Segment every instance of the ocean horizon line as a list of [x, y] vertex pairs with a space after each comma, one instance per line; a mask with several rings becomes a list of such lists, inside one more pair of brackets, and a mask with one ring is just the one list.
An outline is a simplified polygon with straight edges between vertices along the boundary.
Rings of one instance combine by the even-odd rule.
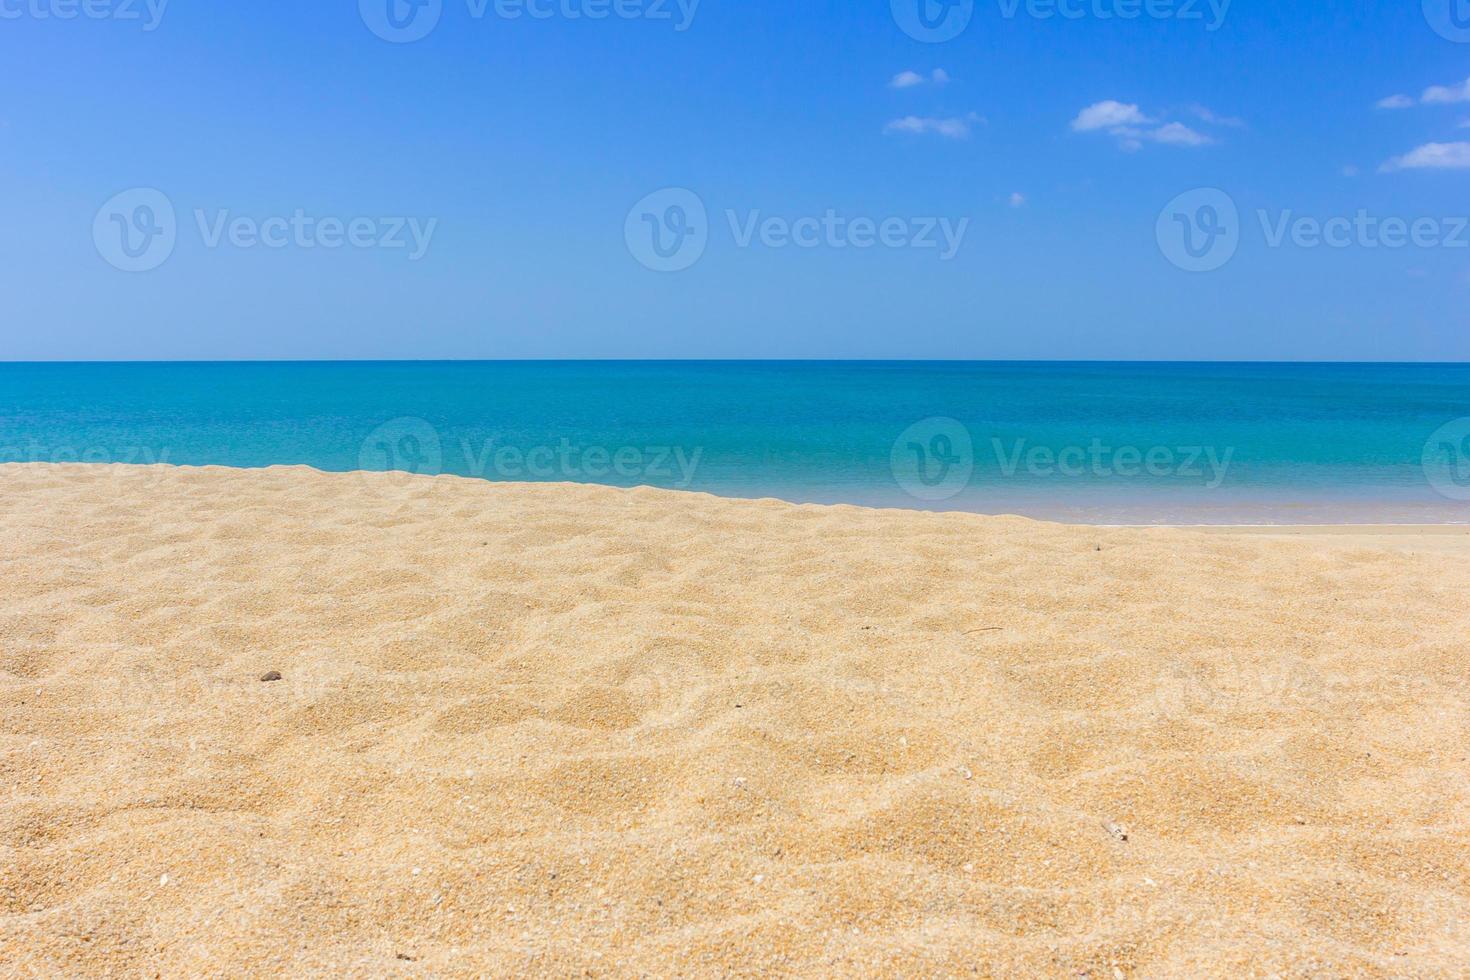
[[400, 358], [256, 358], [0, 359], [0, 366], [58, 365], [183, 365], [226, 364], [232, 365], [319, 364], [686, 364], [914, 364], [999, 365], [1077, 365], [1300, 366], [1418, 366], [1441, 367], [1470, 366], [1470, 360], [1257, 359], [1180, 359], [1172, 358], [1104, 359], [1082, 358], [969, 358], [875, 357], [743, 357], [568, 356], [564, 357], [529, 356], [525, 357]]

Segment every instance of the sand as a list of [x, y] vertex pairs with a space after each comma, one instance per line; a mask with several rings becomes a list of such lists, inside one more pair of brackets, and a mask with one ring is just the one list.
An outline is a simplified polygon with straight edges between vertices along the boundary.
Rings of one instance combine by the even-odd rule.
[[1071, 527], [1021, 520], [732, 501], [692, 494], [273, 470], [0, 466], [0, 971], [7, 975], [632, 975], [1465, 976], [1470, 947], [1470, 571], [1464, 554], [1359, 543], [1323, 545], [1334, 537]]
[[[1199, 529], [1207, 532], [1241, 536], [1250, 536], [1263, 540], [1287, 540], [1309, 538], [1320, 547], [1359, 550], [1365, 548], [1385, 548], [1401, 551], [1445, 554], [1470, 559], [1470, 524], [1449, 525], [1314, 525], [1290, 527], [1212, 527]], [[1463, 518], [1470, 522], [1470, 505], [1466, 505]]]

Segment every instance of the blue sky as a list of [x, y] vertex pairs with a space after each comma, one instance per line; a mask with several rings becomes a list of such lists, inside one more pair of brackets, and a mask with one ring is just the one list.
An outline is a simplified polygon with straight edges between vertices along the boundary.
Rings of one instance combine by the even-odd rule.
[[[369, 30], [389, 0], [235, 5], [89, 0], [91, 15], [65, 19], [83, 0], [0, 0], [0, 48], [13, 92], [0, 111], [0, 165], [9, 219], [0, 238], [0, 359], [667, 357], [811, 357], [1467, 360], [1470, 352], [1470, 138], [1470, 48], [1425, 5], [1235, 0], [1217, 20], [1218, 3], [1152, 0], [1166, 16], [1114, 17], [1130, 0], [1068, 0], [1075, 17], [1045, 16], [1044, 1], [980, 0], [955, 38], [930, 44], [905, 34], [888, 0], [810, 2], [617, 0], [626, 16], [572, 18], [613, 0], [534, 0], [546, 17], [473, 15], [479, 0], [446, 0], [426, 37], [396, 44]], [[630, 237], [670, 220], [668, 188], [689, 192], [704, 210], [697, 260], [675, 272], [648, 268]], [[1180, 269], [1169, 229], [1208, 231], [1197, 188], [1218, 190], [1238, 213], [1202, 272]], [[157, 190], [173, 211], [171, 251], [147, 272], [119, 269], [118, 235], [157, 231], [163, 215], [139, 212], [138, 188]], [[1382, 222], [1419, 223], [1419, 243], [1385, 246]], [[1311, 229], [1337, 219], [1341, 248], [1323, 244]], [[891, 245], [862, 235], [890, 221]]]

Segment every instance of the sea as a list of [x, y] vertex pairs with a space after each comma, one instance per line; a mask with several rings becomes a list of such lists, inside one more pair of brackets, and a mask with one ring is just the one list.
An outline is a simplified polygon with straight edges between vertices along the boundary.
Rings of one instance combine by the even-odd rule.
[[1098, 524], [1470, 523], [1470, 364], [1271, 363], [469, 361], [457, 362], [0, 363], [0, 462], [73, 462], [235, 467], [308, 466], [327, 471], [394, 470], [496, 481], [647, 486], [741, 498], [999, 514]]

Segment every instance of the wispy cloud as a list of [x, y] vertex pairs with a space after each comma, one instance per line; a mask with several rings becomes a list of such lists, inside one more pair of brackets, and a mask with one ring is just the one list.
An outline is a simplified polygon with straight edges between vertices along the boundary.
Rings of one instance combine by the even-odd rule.
[[1421, 100], [1426, 104], [1450, 104], [1470, 102], [1470, 78], [1460, 84], [1449, 86], [1436, 86], [1426, 89]]
[[1417, 101], [1408, 95], [1396, 94], [1379, 100], [1375, 106], [1380, 109], [1397, 110], [1411, 108], [1417, 104], [1432, 105], [1455, 104], [1470, 102], [1470, 78], [1464, 82], [1447, 86], [1431, 86], [1425, 90]]
[[908, 116], [889, 122], [884, 129], [885, 135], [901, 134], [918, 135], [933, 134], [952, 139], [963, 139], [970, 135], [972, 126], [983, 124], [985, 120], [974, 112], [965, 116], [944, 118]]
[[1233, 128], [1244, 128], [1246, 124], [1244, 120], [1238, 117], [1226, 116], [1219, 115], [1203, 105], [1195, 104], [1189, 107], [1189, 111], [1204, 123]]
[[1406, 95], [1401, 94], [1397, 94], [1379, 100], [1375, 105], [1376, 108], [1386, 110], [1399, 110], [1413, 107], [1416, 103], [1414, 99]]
[[905, 71], [896, 75], [890, 80], [889, 87], [900, 90], [922, 86], [926, 84], [943, 85], [949, 82], [950, 77], [944, 69], [936, 69], [927, 76], [914, 71]]
[[1019, 192], [1014, 192], [1009, 196], [1008, 201], [1009, 206], [1013, 208], [1021, 208], [1027, 203], [1027, 199], [1025, 195]]
[[[1105, 132], [1117, 139], [1120, 147], [1129, 152], [1137, 151], [1147, 142], [1175, 146], [1196, 147], [1212, 144], [1215, 139], [1180, 122], [1166, 122], [1159, 125], [1160, 121], [1144, 113], [1138, 105], [1109, 100], [1086, 107], [1071, 122], [1072, 131], [1082, 133]], [[1202, 118], [1206, 115], [1217, 120], [1222, 119], [1202, 107], [1195, 107], [1193, 111]], [[1225, 120], [1224, 124], [1244, 124], [1237, 120]]]
[[1181, 146], [1203, 146], [1215, 142], [1211, 138], [1192, 129], [1184, 124], [1173, 122], [1145, 134], [1145, 138], [1163, 144]]
[[1470, 169], [1470, 142], [1456, 142], [1454, 143], [1431, 143], [1421, 146], [1402, 156], [1394, 158], [1383, 165], [1382, 171], [1392, 171], [1422, 169]]

